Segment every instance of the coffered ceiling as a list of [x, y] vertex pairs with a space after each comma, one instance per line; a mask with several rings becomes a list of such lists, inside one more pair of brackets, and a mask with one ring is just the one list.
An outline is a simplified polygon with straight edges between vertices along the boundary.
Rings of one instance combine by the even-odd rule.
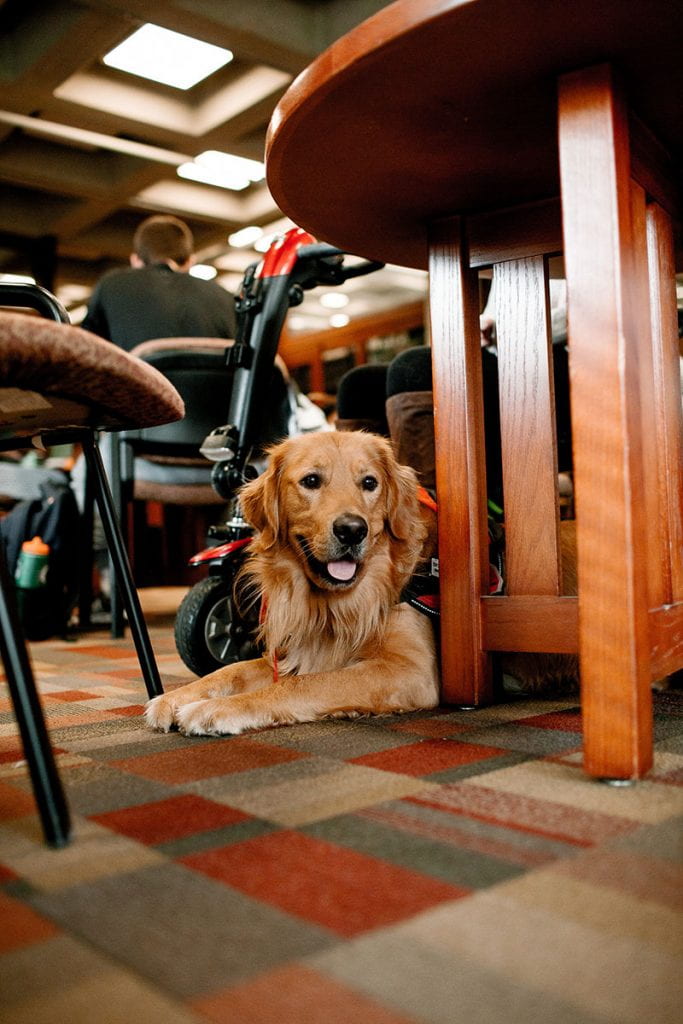
[[[385, 4], [371, 0], [143, 0], [0, 0], [0, 273], [29, 274], [58, 293], [77, 321], [90, 289], [105, 270], [127, 263], [133, 231], [143, 217], [155, 212], [174, 213], [187, 221], [193, 230], [200, 260], [216, 267], [222, 284], [235, 291], [245, 267], [259, 255], [251, 249], [230, 247], [228, 237], [244, 226], [261, 226], [266, 236], [287, 226], [262, 180], [238, 192], [180, 178], [176, 168], [205, 150], [215, 150], [262, 161], [265, 133], [273, 108], [291, 81], [325, 46]], [[104, 66], [101, 57], [143, 24], [149, 22], [232, 50], [235, 59], [186, 92]], [[356, 281], [350, 291], [352, 315], [362, 315], [413, 301], [424, 293], [424, 275], [392, 268]], [[307, 299], [302, 327], [321, 328], [330, 314]]]

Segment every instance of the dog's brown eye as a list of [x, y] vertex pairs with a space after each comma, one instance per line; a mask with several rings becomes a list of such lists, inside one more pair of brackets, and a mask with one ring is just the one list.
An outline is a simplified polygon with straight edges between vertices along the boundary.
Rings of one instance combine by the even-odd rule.
[[373, 476], [369, 475], [364, 477], [361, 483], [362, 489], [366, 491], [373, 491], [377, 488], [378, 484], [378, 480]]
[[300, 482], [301, 486], [307, 489], [315, 490], [321, 488], [322, 480], [319, 474], [315, 473], [308, 473]]

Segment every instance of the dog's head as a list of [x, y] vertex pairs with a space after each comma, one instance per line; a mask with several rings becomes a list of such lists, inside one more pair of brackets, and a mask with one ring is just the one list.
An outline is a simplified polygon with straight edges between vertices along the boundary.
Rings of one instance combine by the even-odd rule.
[[286, 549], [297, 559], [312, 586], [325, 591], [348, 591], [357, 585], [380, 550], [387, 554], [392, 573], [397, 577], [409, 577], [419, 557], [424, 533], [417, 500], [417, 479], [413, 470], [397, 462], [387, 439], [361, 432], [322, 432], [289, 439], [271, 449], [266, 472], [241, 490], [241, 503], [245, 517], [259, 532], [259, 550]]

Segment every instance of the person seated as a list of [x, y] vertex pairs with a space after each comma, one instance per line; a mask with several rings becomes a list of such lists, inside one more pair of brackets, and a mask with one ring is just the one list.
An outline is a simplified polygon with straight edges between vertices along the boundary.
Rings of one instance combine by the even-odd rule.
[[129, 267], [110, 271], [96, 285], [90, 298], [86, 315], [81, 326], [127, 350], [145, 341], [170, 337], [203, 337], [234, 338], [236, 333], [236, 318], [234, 297], [217, 283], [193, 277], [189, 272], [194, 262], [194, 238], [187, 224], [174, 216], [156, 215], [144, 220], [135, 231]]

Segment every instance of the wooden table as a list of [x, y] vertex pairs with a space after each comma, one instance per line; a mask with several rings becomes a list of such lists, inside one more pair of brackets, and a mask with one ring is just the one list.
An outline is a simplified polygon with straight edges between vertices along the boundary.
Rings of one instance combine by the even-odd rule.
[[[273, 115], [267, 146], [267, 176], [280, 209], [318, 237], [369, 258], [429, 269], [441, 558], [443, 695], [445, 701], [474, 707], [491, 699], [491, 651], [580, 652], [586, 771], [617, 781], [643, 776], [652, 762], [651, 681], [683, 665], [683, 468], [674, 274], [683, 131], [683, 5], [666, 0], [574, 0], [566, 5], [539, 0], [398, 0], [334, 44], [293, 83]], [[579, 599], [564, 595], [560, 563], [550, 337], [547, 294], [548, 258], [563, 251], [570, 317], [569, 346], [579, 573]], [[496, 280], [508, 576], [506, 597], [486, 597], [487, 549], [479, 331], [478, 272], [491, 266]]]

